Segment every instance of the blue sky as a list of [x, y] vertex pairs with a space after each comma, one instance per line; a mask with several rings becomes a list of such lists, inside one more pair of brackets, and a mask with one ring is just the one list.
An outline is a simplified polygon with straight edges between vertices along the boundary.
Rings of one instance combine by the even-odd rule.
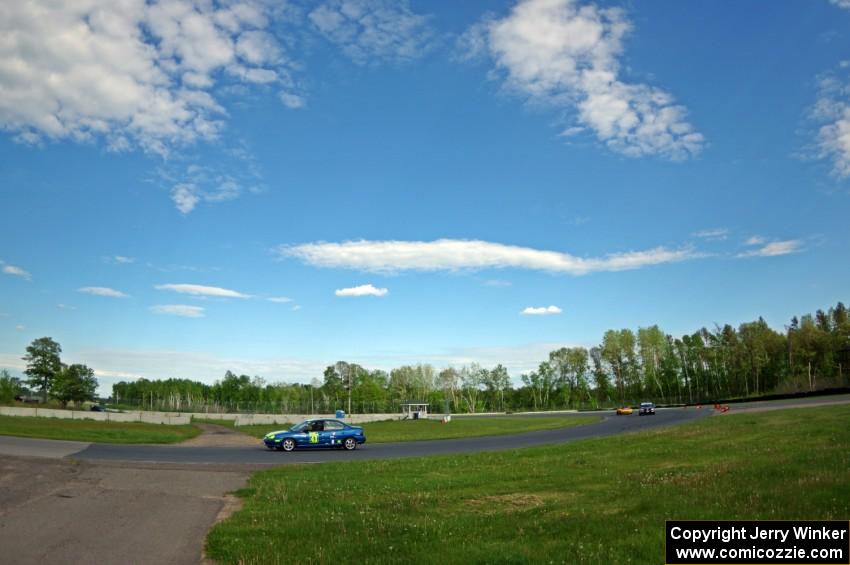
[[793, 316], [848, 299], [850, 179], [850, 4], [845, 0], [763, 3], [654, 2], [644, 3], [527, 0], [520, 2], [385, 2], [370, 0], [292, 3], [75, 0], [49, 12], [38, 2], [0, 8], [0, 33], [11, 39], [0, 47], [0, 262], [0, 366], [19, 372], [24, 348], [34, 338], [50, 335], [62, 344], [66, 360], [95, 367], [104, 391], [119, 378], [181, 376], [212, 382], [229, 368], [273, 380], [308, 381], [339, 358], [385, 369], [409, 362], [506, 364], [515, 379], [560, 345], [595, 345], [606, 329], [657, 324], [674, 336], [716, 323], [740, 323], [762, 315], [777, 328]]

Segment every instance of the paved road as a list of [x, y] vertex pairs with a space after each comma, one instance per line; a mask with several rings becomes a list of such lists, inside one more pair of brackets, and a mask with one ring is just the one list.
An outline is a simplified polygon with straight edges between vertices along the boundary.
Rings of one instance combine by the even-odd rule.
[[[275, 465], [373, 459], [381, 459], [510, 449], [567, 442], [582, 439], [607, 436], [682, 423], [709, 415], [712, 411], [706, 407], [700, 410], [691, 408], [661, 410], [654, 416], [639, 417], [636, 413], [630, 416], [608, 416], [601, 422], [575, 427], [524, 433], [518, 435], [395, 443], [365, 444], [353, 452], [326, 449], [304, 450], [288, 453], [267, 450], [258, 439], [255, 447], [221, 447], [145, 446], [93, 444], [70, 456], [75, 459], [148, 462]], [[573, 413], [572, 417], [585, 417]]]
[[204, 538], [217, 517], [237, 503], [228, 493], [245, 486], [251, 467], [241, 465], [230, 469], [217, 466], [186, 466], [91, 462], [54, 458], [13, 456], [1, 456], [0, 464], [0, 563], [20, 565], [67, 565], [99, 563], [124, 563], [160, 565], [187, 565], [201, 563]]

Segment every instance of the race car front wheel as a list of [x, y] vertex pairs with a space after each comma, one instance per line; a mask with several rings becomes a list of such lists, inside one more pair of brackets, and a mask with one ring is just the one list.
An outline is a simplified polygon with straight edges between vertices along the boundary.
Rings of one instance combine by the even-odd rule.
[[294, 450], [295, 446], [295, 442], [294, 440], [290, 438], [285, 438], [287, 439], [284, 439], [281, 445], [283, 451], [290, 452]]
[[344, 441], [343, 445], [345, 450], [352, 450], [356, 449], [357, 443], [355, 439], [353, 438], [346, 438]]

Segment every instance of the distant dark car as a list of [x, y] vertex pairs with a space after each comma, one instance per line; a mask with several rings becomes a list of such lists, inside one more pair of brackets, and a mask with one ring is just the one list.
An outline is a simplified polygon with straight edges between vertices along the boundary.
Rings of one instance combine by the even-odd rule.
[[106, 410], [103, 406], [97, 405], [93, 405], [90, 407], [90, 411], [95, 412], [105, 412]]
[[655, 415], [656, 411], [654, 403], [650, 402], [644, 402], [640, 404], [639, 413], [640, 416], [647, 415]]
[[26, 403], [41, 403], [41, 398], [36, 396], [24, 395], [15, 395], [15, 401]]
[[288, 430], [274, 431], [267, 434], [264, 438], [264, 444], [270, 449], [275, 449], [289, 452], [297, 448], [315, 448], [319, 447], [336, 448], [342, 448], [346, 450], [354, 450], [358, 444], [364, 444], [366, 440], [362, 427], [352, 426], [335, 419], [320, 419], [316, 420], [308, 420], [294, 426]]

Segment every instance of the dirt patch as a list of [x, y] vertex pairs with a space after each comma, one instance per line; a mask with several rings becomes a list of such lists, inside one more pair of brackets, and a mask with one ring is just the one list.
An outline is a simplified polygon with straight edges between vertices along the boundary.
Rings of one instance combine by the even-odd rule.
[[470, 499], [465, 502], [465, 506], [477, 512], [485, 514], [496, 514], [509, 513], [527, 510], [542, 506], [545, 502], [544, 498], [540, 495], [525, 493], [513, 493], [509, 494], [488, 496], [476, 499]]
[[201, 447], [244, 447], [248, 446], [255, 447], [260, 444], [260, 440], [257, 439], [227, 427], [213, 424], [205, 424], [199, 423], [194, 425], [202, 429], [202, 433], [196, 437], [175, 445], [182, 447], [188, 446]]

